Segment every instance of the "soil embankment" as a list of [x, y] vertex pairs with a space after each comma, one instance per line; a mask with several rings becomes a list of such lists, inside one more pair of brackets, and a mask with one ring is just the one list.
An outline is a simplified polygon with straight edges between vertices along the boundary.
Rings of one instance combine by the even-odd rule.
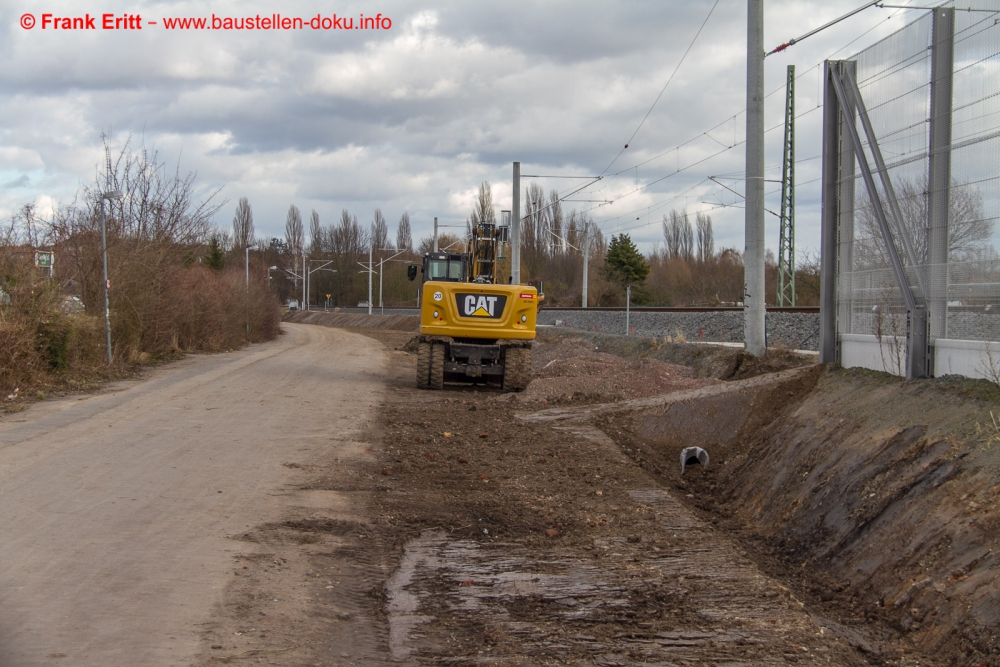
[[[602, 418], [602, 426], [628, 452], [700, 508], [756, 543], [764, 568], [797, 583], [800, 594], [842, 624], [896, 634], [919, 649], [943, 657], [951, 664], [1000, 664], [1000, 604], [997, 529], [1000, 524], [997, 471], [1000, 460], [1000, 436], [993, 415], [998, 414], [995, 393], [982, 383], [944, 379], [906, 383], [880, 374], [839, 370], [809, 374], [814, 380], [796, 389], [756, 392], [749, 402], [741, 382], [711, 396], [677, 395], [658, 409], [619, 410]], [[708, 448], [712, 458], [708, 468], [680, 477], [680, 449], [691, 445]]]
[[[662, 661], [707, 664], [736, 661], [824, 664], [963, 665], [995, 664], [988, 613], [996, 592], [984, 556], [970, 568], [969, 547], [989, 550], [987, 542], [956, 540], [992, 513], [978, 496], [953, 495], [948, 485], [981, 474], [961, 447], [989, 446], [974, 426], [993, 399], [971, 397], [945, 382], [904, 384], [881, 376], [802, 367], [773, 372], [776, 359], [760, 364], [737, 351], [634, 340], [544, 334], [535, 349], [535, 382], [520, 395], [456, 386], [441, 392], [412, 392], [404, 340], [396, 343], [397, 384], [385, 403], [376, 526], [399, 540], [401, 563], [385, 588], [391, 653], [398, 658], [493, 662], [550, 660], [623, 665]], [[687, 445], [705, 446], [712, 454], [711, 465], [679, 475], [679, 451]], [[960, 526], [950, 506], [972, 500], [975, 516]], [[880, 414], [892, 402], [900, 403], [895, 427]], [[947, 533], [953, 547], [947, 558], [933, 562]], [[921, 597], [932, 591], [942, 598], [933, 607]], [[834, 526], [823, 525], [821, 502]]]

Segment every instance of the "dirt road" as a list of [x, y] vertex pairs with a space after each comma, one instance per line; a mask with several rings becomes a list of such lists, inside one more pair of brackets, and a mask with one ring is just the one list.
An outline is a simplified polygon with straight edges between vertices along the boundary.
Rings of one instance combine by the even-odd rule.
[[[243, 563], [267, 550], [256, 540], [239, 539], [249, 528], [287, 520], [290, 511], [322, 505], [326, 516], [353, 515], [352, 495], [304, 491], [301, 482], [316, 457], [335, 454], [341, 461], [363, 463], [371, 458], [361, 439], [381, 392], [382, 353], [378, 342], [351, 332], [303, 325], [285, 325], [286, 334], [276, 341], [236, 353], [192, 357], [154, 372], [144, 381], [124, 383], [96, 395], [69, 398], [38, 404], [25, 412], [3, 416], [0, 425], [0, 665], [20, 666], [61, 664], [79, 666], [203, 664], [218, 652], [232, 653], [243, 633], [237, 630], [224, 640], [217, 637], [226, 614], [226, 594]], [[291, 591], [270, 598], [253, 631], [261, 636], [269, 614], [290, 616], [298, 598]]]

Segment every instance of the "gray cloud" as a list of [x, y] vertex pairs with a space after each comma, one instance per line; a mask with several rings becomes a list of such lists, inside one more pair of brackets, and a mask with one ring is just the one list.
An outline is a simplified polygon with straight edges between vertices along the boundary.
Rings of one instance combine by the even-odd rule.
[[21, 176], [7, 182], [0, 186], [0, 188], [7, 189], [24, 188], [28, 186], [30, 182], [29, 178], [26, 174], [22, 174]]
[[[379, 10], [394, 21], [387, 32], [169, 32], [159, 26], [132, 33], [59, 33], [18, 27], [23, 12], [38, 13], [34, 2], [11, 0], [0, 11], [0, 115], [0, 155], [7, 184], [0, 194], [0, 216], [7, 216], [27, 200], [50, 203], [71, 201], [80, 184], [94, 179], [105, 132], [118, 147], [128, 139], [157, 150], [168, 164], [199, 173], [199, 188], [231, 199], [249, 196], [260, 233], [280, 235], [288, 204], [318, 211], [330, 223], [347, 207], [363, 221], [379, 206], [391, 222], [408, 209], [417, 236], [428, 233], [433, 215], [454, 224], [466, 218], [478, 183], [491, 181], [500, 207], [509, 207], [511, 161], [520, 160], [527, 174], [597, 174], [611, 162], [656, 98], [712, 4], [709, 0], [686, 2], [417, 3], [403, 0], [337, 3], [337, 14], [354, 16]], [[626, 231], [648, 248], [659, 239], [659, 218], [671, 208], [712, 211], [720, 244], [742, 247], [742, 213], [739, 198], [704, 178], [710, 175], [740, 176], [744, 157], [740, 145], [678, 174], [672, 173], [744, 139], [745, 2], [721, 0], [697, 44], [635, 139], [600, 183], [576, 198], [615, 202], [573, 202], [566, 207], [589, 211], [608, 234]], [[870, 28], [843, 56], [902, 25], [907, 15], [872, 9], [767, 61], [768, 126], [781, 124], [785, 63], [799, 66], [799, 112], [817, 106], [817, 75], [808, 69]], [[331, 11], [329, 4], [312, 1], [129, 2], [110, 0], [99, 7], [69, 0], [52, 0], [45, 9], [54, 13], [140, 12], [145, 19], [186, 16], [273, 14], [310, 16]], [[767, 43], [774, 45], [855, 7], [857, 0], [782, 0], [767, 3]], [[801, 250], [818, 243], [818, 187], [804, 184], [798, 192]], [[799, 120], [799, 158], [818, 153], [818, 111]], [[780, 129], [767, 134], [769, 168], [780, 164]], [[818, 160], [800, 165], [799, 183], [819, 176]], [[542, 186], [565, 191], [571, 181], [549, 179]], [[228, 226], [232, 211], [222, 210], [218, 224]], [[742, 192], [742, 180], [723, 182]], [[668, 149], [695, 138], [677, 153]]]

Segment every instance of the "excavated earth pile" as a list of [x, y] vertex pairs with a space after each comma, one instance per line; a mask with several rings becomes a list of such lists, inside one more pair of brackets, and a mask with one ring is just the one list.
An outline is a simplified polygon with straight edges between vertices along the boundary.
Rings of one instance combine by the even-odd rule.
[[533, 357], [534, 373], [530, 386], [517, 398], [522, 401], [561, 404], [578, 404], [582, 402], [603, 402], [637, 398], [698, 387], [722, 382], [716, 379], [696, 378], [693, 370], [686, 366], [668, 363], [647, 357], [626, 360], [610, 353], [600, 352], [598, 346], [583, 339], [564, 338], [553, 343], [536, 346]]
[[690, 343], [671, 337], [655, 337], [625, 336], [579, 331], [569, 333], [554, 329], [539, 329], [537, 354], [548, 347], [565, 341], [572, 345], [585, 347], [588, 342], [595, 351], [630, 360], [652, 360], [685, 367], [693, 377], [726, 380], [738, 380], [815, 363], [819, 357], [816, 353], [797, 351], [784, 348], [770, 348], [765, 359], [759, 359], [731, 346], [711, 343]]
[[[529, 410], [539, 402], [497, 392], [454, 387], [437, 392], [412, 390], [411, 364], [402, 364], [383, 411], [384, 436], [381, 468], [374, 472], [373, 534], [394, 535], [400, 563], [386, 583], [383, 610], [388, 626], [388, 652], [393, 660], [415, 664], [737, 665], [789, 663], [851, 665], [867, 664], [856, 643], [828, 631], [777, 578], [765, 575], [747, 551], [679, 501], [599, 430], [587, 425], [529, 418], [546, 413]], [[615, 369], [609, 359], [601, 361], [613, 393], [629, 375], [632, 363], [620, 359]], [[700, 380], [705, 389], [714, 389], [718, 381]]]

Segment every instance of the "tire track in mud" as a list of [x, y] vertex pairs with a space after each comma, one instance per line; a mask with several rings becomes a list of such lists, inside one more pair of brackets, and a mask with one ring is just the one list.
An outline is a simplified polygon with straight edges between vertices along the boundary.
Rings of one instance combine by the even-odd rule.
[[515, 543], [485, 543], [464, 539], [450, 539], [443, 530], [426, 531], [407, 544], [400, 567], [387, 584], [391, 653], [396, 660], [416, 654], [422, 663], [440, 662], [457, 632], [479, 630], [488, 641], [476, 653], [476, 662], [563, 661], [593, 660], [602, 665], [663, 664], [783, 664], [787, 662], [846, 665], [865, 664], [845, 643], [814, 621], [787, 589], [768, 578], [660, 489], [647, 489], [630, 492], [635, 500], [654, 509], [661, 529], [669, 532], [670, 544], [653, 537], [613, 537], [594, 540], [592, 549], [537, 552]]

